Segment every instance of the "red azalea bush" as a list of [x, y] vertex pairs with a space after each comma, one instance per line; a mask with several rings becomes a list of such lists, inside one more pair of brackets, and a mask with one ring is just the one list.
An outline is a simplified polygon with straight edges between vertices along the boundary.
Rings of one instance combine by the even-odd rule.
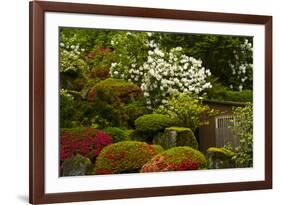
[[159, 154], [153, 157], [150, 161], [143, 165], [141, 172], [154, 172], [175, 171], [192, 170], [203, 169], [207, 168], [207, 162], [205, 156], [200, 152], [190, 147], [174, 147]]
[[104, 147], [112, 143], [112, 138], [108, 135], [106, 134], [102, 131], [92, 128], [77, 128], [73, 129], [66, 129], [61, 131], [60, 142], [60, 160], [62, 161], [68, 158], [77, 154], [80, 154], [93, 160], [96, 158]]
[[130, 141], [124, 141], [112, 144], [104, 148], [99, 155], [96, 160], [96, 169], [95, 174], [108, 174], [127, 173], [138, 172], [144, 164], [148, 161], [155, 155], [159, 152], [163, 150], [158, 147], [154, 147], [144, 142]]

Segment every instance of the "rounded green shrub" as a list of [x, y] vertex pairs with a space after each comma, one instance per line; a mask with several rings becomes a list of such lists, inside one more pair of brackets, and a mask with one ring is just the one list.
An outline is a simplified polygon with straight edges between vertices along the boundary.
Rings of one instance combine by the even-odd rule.
[[150, 161], [143, 165], [141, 172], [154, 172], [175, 171], [192, 170], [203, 169], [207, 168], [207, 162], [205, 156], [200, 152], [199, 151], [187, 146], [185, 147], [175, 147], [160, 153], [152, 158]]
[[107, 134], [112, 137], [113, 141], [113, 143], [116, 143], [117, 142], [129, 140], [128, 133], [124, 130], [121, 129], [117, 127], [109, 127], [102, 130]]
[[106, 79], [101, 81], [95, 85], [93, 89], [89, 92], [88, 96], [90, 100], [94, 100], [95, 97], [98, 97], [98, 92], [109, 92], [113, 94], [119, 98], [122, 102], [127, 102], [138, 97], [143, 95], [142, 91], [139, 86], [127, 81], [119, 79], [108, 78]]
[[157, 154], [158, 152], [158, 154], [166, 150], [160, 145], [151, 145], [154, 149]]
[[95, 174], [110, 174], [125, 173], [129, 173], [138, 172], [146, 162], [148, 162], [153, 156], [157, 154], [160, 149], [152, 146], [144, 142], [130, 141], [125, 141], [121, 142], [115, 143], [104, 148], [99, 155], [96, 160], [96, 167]]
[[129, 103], [143, 96], [141, 89], [136, 85], [132, 83], [123, 80], [117, 79], [108, 78], [97, 83], [88, 93], [88, 100], [91, 105], [93, 114], [95, 115], [94, 120], [94, 124], [97, 124], [99, 128], [110, 127], [128, 127], [128, 122], [129, 118], [126, 112], [125, 108], [125, 104]]
[[162, 131], [167, 127], [169, 127], [173, 125], [174, 123], [170, 117], [166, 115], [160, 114], [146, 114], [136, 119], [135, 122], [136, 130], [139, 131], [151, 133], [152, 132]]

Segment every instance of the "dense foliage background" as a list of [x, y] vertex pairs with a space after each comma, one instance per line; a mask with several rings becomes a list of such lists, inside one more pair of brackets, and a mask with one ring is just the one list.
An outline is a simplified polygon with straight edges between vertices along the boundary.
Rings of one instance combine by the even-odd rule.
[[[93, 105], [88, 102], [88, 94], [97, 83], [109, 77], [123, 79], [134, 83], [141, 88], [144, 93], [144, 99], [138, 99], [126, 106], [130, 110], [120, 109], [116, 114], [117, 118], [126, 118], [125, 113], [131, 116], [137, 106], [145, 112], [150, 112], [166, 103], [166, 98], [176, 91], [194, 94], [201, 98], [208, 99], [234, 101], [252, 101], [252, 37], [226, 36], [212, 35], [139, 32], [69, 28], [60, 28], [60, 63], [61, 127], [70, 127], [80, 125], [90, 125], [94, 122], [98, 122], [104, 126], [107, 122], [103, 119], [92, 109]], [[111, 104], [113, 112], [115, 106], [121, 106], [112, 95], [111, 99], [115, 105]]]

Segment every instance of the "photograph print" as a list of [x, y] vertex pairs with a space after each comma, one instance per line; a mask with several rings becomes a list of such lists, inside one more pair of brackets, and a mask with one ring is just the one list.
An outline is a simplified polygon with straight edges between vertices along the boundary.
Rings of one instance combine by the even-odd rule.
[[96, 29], [88, 28], [59, 27], [59, 121], [60, 125], [59, 138], [59, 176], [101, 175], [182, 171], [190, 171], [216, 169], [253, 168], [253, 36], [240, 36], [201, 34]]

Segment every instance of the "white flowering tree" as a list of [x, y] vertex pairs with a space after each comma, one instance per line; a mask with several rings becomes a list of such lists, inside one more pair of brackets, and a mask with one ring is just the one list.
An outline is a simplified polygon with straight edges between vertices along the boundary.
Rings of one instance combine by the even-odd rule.
[[147, 45], [151, 48], [149, 49], [146, 61], [141, 65], [131, 64], [127, 72], [123, 72], [119, 69], [118, 62], [112, 63], [111, 70], [111, 76], [117, 78], [122, 78], [140, 85], [145, 97], [148, 108], [153, 108], [166, 103], [166, 98], [173, 93], [177, 92], [184, 93], [193, 94], [200, 96], [204, 90], [212, 87], [211, 83], [206, 78], [211, 75], [210, 71], [201, 66], [203, 61], [184, 55], [180, 46], [172, 49], [168, 52], [163, 52], [155, 42], [151, 42]]
[[86, 50], [77, 45], [71, 45], [65, 44], [61, 42], [60, 45], [60, 72], [62, 72], [75, 71], [73, 72], [82, 71], [88, 69], [88, 66], [84, 59], [81, 56], [81, 54]]
[[234, 59], [229, 61], [229, 65], [231, 69], [232, 73], [232, 75], [230, 78], [230, 86], [229, 84], [230, 89], [243, 91], [242, 90], [246, 87], [250, 87], [247, 85], [252, 83], [253, 67], [252, 60], [253, 48], [251, 43], [246, 39], [245, 39], [244, 43], [240, 45], [237, 49], [233, 51]]

